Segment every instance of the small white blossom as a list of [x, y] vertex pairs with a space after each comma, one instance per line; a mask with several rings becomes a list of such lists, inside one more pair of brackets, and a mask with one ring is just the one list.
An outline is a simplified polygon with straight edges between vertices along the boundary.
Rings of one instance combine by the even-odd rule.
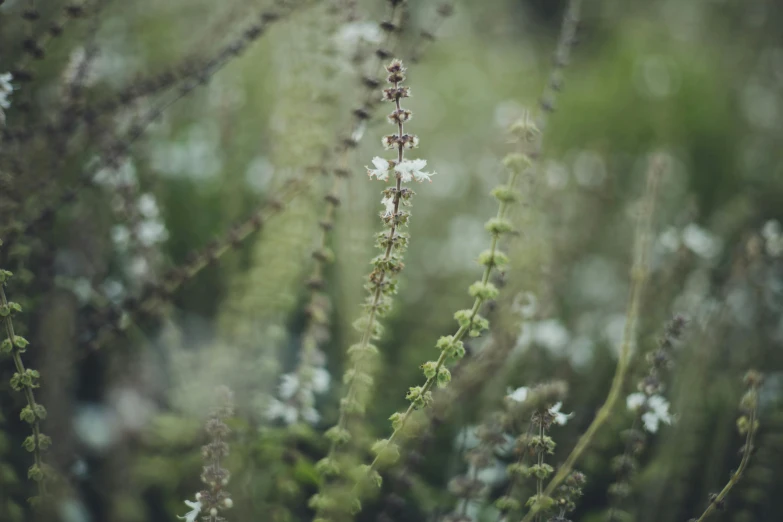
[[629, 394], [626, 400], [627, 404], [627, 408], [630, 410], [636, 410], [646, 403], [646, 396], [642, 393], [639, 392], [635, 393]]
[[386, 197], [381, 200], [381, 203], [384, 205], [385, 209], [383, 216], [385, 217], [392, 216], [394, 212], [394, 200], [390, 197]]
[[529, 393], [529, 388], [525, 387], [521, 387], [514, 390], [508, 389], [506, 397], [511, 400], [517, 402], [521, 403], [525, 401]]
[[700, 257], [709, 259], [717, 256], [720, 252], [722, 248], [722, 244], [720, 238], [712, 234], [707, 230], [693, 223], [689, 223], [682, 231], [682, 241], [685, 246]]
[[130, 231], [126, 226], [122, 225], [116, 225], [112, 227], [111, 234], [112, 240], [116, 247], [120, 249], [124, 249], [127, 248], [130, 240]]
[[298, 410], [294, 406], [287, 404], [275, 399], [271, 399], [267, 408], [264, 413], [266, 417], [271, 420], [281, 419], [285, 424], [290, 425], [294, 424], [297, 420], [298, 416]]
[[768, 220], [764, 225], [762, 229], [762, 236], [767, 240], [771, 239], [776, 238], [781, 235], [781, 224], [776, 220]]
[[669, 403], [665, 398], [659, 395], [646, 396], [642, 393], [635, 393], [627, 396], [627, 407], [632, 410], [638, 410], [639, 408], [646, 407], [645, 413], [643, 413], [642, 418], [645, 430], [651, 433], [656, 433], [660, 423], [671, 424], [673, 419], [669, 411]]
[[152, 219], [157, 218], [159, 214], [159, 211], [156, 200], [154, 195], [147, 193], [140, 196], [138, 200], [137, 204], [139, 211], [145, 218]]
[[151, 220], [145, 220], [139, 224], [137, 231], [138, 238], [142, 245], [149, 247], [164, 241], [168, 238], [168, 232], [162, 222]]
[[409, 182], [413, 179], [420, 182], [426, 180], [431, 182], [431, 176], [436, 174], [421, 171], [427, 165], [427, 161], [422, 159], [417, 159], [413, 160], [404, 160], [399, 164], [394, 167], [395, 172], [397, 172], [403, 182]]
[[671, 424], [673, 419], [669, 412], [669, 404], [667, 400], [659, 395], [654, 395], [648, 398], [647, 404], [650, 410], [641, 417], [648, 432], [655, 433], [657, 430], [660, 422], [667, 424]]
[[[506, 399], [516, 402], [521, 403], [525, 402], [529, 395], [530, 391], [529, 387], [521, 387], [514, 390], [509, 388], [507, 391]], [[550, 413], [554, 416], [554, 422], [560, 425], [565, 425], [574, 414], [572, 413], [565, 414], [560, 411], [563, 404], [562, 402], [558, 402], [549, 409]]]
[[320, 394], [325, 392], [329, 389], [331, 378], [331, 374], [324, 368], [320, 367], [314, 369], [311, 381], [312, 387], [312, 392]]
[[10, 83], [12, 79], [12, 74], [9, 72], [0, 75], [0, 91], [9, 92], [13, 90], [12, 84]]
[[568, 421], [574, 414], [573, 412], [568, 414], [562, 413], [560, 411], [562, 407], [562, 402], [558, 402], [550, 409], [550, 413], [554, 415], [555, 419], [554, 420], [557, 424], [561, 425], [565, 425]]
[[282, 376], [282, 380], [279, 389], [279, 394], [281, 398], [285, 400], [292, 398], [300, 387], [299, 378], [294, 374], [286, 374]]
[[560, 354], [570, 340], [570, 334], [564, 325], [556, 319], [550, 319], [537, 322], [533, 324], [533, 338], [534, 342], [556, 354]]
[[304, 420], [309, 423], [313, 425], [317, 424], [320, 419], [320, 415], [315, 408], [310, 407], [302, 410], [301, 415]]
[[371, 169], [368, 167], [366, 167], [368, 175], [372, 178], [374, 176], [379, 180], [383, 181], [387, 181], [388, 179], [390, 167], [390, 163], [389, 161], [379, 157], [374, 157], [372, 162], [376, 169]]
[[679, 249], [681, 245], [681, 241], [679, 231], [673, 227], [669, 227], [659, 236], [658, 240], [660, 244], [666, 251], [671, 252], [675, 252]]
[[361, 45], [368, 44], [378, 44], [382, 41], [383, 35], [376, 24], [367, 22], [354, 22], [342, 25], [336, 32], [334, 38], [338, 51], [346, 57], [351, 57]]
[[763, 225], [762, 234], [765, 240], [765, 249], [768, 255], [775, 257], [779, 257], [783, 252], [783, 235], [781, 235], [781, 224], [776, 220], [769, 220]]
[[10, 103], [9, 96], [13, 91], [14, 89], [11, 83], [12, 77], [12, 73], [0, 74], [0, 124], [5, 124], [5, 115], [4, 110], [10, 108]]
[[193, 502], [185, 499], [184, 503], [189, 507], [193, 509], [184, 516], [177, 516], [178, 519], [186, 520], [186, 522], [195, 522], [201, 510], [202, 506], [199, 501]]

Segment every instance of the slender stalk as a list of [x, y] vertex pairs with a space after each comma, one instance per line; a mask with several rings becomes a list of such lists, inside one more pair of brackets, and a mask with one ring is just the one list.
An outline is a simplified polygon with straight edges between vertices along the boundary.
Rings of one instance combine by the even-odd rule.
[[[418, 137], [405, 133], [404, 124], [411, 116], [411, 111], [402, 108], [400, 99], [410, 97], [410, 88], [401, 85], [405, 78], [405, 69], [401, 61], [394, 59], [387, 67], [389, 88], [383, 89], [383, 100], [395, 103], [395, 107], [387, 119], [396, 125], [397, 134], [387, 135], [382, 139], [386, 149], [396, 149], [396, 160], [388, 160], [378, 157], [373, 158], [374, 169], [367, 168], [368, 175], [382, 181], [388, 181], [390, 175], [394, 174], [395, 184], [382, 192], [385, 211], [379, 215], [387, 231], [377, 234], [377, 246], [383, 253], [371, 261], [374, 268], [366, 285], [369, 295], [364, 306], [366, 312], [354, 325], [362, 333], [359, 342], [348, 349], [352, 363], [344, 374], [344, 381], [348, 386], [346, 393], [341, 401], [339, 417], [336, 425], [325, 433], [331, 442], [327, 456], [318, 463], [317, 467], [325, 476], [342, 474], [336, 460], [338, 447], [352, 439], [348, 426], [350, 415], [363, 414], [373, 381], [367, 365], [377, 352], [377, 348], [371, 344], [371, 340], [379, 338], [381, 330], [378, 320], [388, 312], [393, 296], [396, 291], [395, 276], [403, 269], [402, 254], [407, 247], [408, 235], [399, 231], [408, 224], [409, 212], [402, 210], [402, 205], [409, 206], [414, 192], [402, 184], [412, 181], [429, 180], [433, 174], [421, 171], [427, 161], [406, 159], [404, 149], [418, 146]], [[327, 512], [345, 510], [345, 501], [337, 501], [327, 492], [313, 495], [309, 504], [316, 509], [319, 516]], [[358, 497], [352, 492], [351, 510], [360, 510]]]
[[[648, 171], [643, 207], [638, 219], [636, 229], [636, 248], [635, 259], [631, 272], [631, 284], [622, 344], [620, 350], [618, 363], [608, 395], [593, 421], [578, 442], [563, 464], [544, 490], [543, 495], [549, 497], [568, 476], [575, 464], [589, 446], [598, 431], [608, 419], [622, 393], [632, 356], [631, 348], [636, 336], [636, 325], [638, 318], [642, 295], [648, 274], [647, 255], [651, 225], [659, 183], [665, 165], [662, 156], [654, 156], [651, 161]], [[522, 520], [530, 522], [536, 514], [530, 510]]]
[[[708, 517], [717, 507], [721, 505], [731, 490], [739, 481], [748, 465], [753, 448], [754, 435], [757, 430], [758, 404], [758, 388], [760, 380], [745, 378], [751, 381], [748, 393], [748, 397], [750, 404], [750, 411], [748, 418], [747, 431], [740, 464], [727, 483], [717, 495], [712, 496], [707, 507], [700, 517], [695, 522], [704, 522]], [[754, 371], [752, 375], [757, 375]]]

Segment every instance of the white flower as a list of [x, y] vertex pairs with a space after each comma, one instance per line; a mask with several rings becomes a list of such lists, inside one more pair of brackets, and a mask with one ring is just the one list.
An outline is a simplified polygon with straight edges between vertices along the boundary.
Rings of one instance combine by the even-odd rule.
[[385, 217], [392, 216], [394, 212], [394, 200], [390, 197], [386, 197], [381, 200], [381, 203], [384, 205], [385, 209], [383, 216]]
[[9, 92], [13, 90], [13, 86], [11, 85], [12, 75], [9, 71], [8, 73], [0, 74], [0, 91]]
[[641, 407], [641, 406], [645, 404], [646, 400], [646, 396], [642, 393], [638, 392], [639, 393], [633, 393], [629, 395], [626, 400], [627, 404], [627, 408], [634, 411]]
[[564, 325], [555, 319], [543, 320], [533, 324], [533, 341], [552, 352], [559, 354], [566, 346], [570, 340], [570, 334]]
[[669, 412], [669, 404], [667, 400], [659, 395], [654, 395], [648, 398], [647, 404], [650, 409], [651, 410], [642, 415], [642, 419], [646, 430], [652, 433], [656, 433], [660, 422], [671, 424], [673, 419]]
[[762, 235], [765, 239], [769, 240], [777, 237], [781, 235], [781, 224], [776, 220], [768, 220], [764, 225], [762, 229]]
[[514, 390], [508, 389], [506, 398], [514, 401], [521, 403], [525, 401], [529, 393], [529, 388], [525, 387], [521, 387]]
[[317, 368], [313, 370], [313, 374], [311, 383], [313, 392], [318, 393], [322, 393], [326, 392], [329, 388], [330, 384], [331, 376], [328, 371], [324, 368]]
[[681, 244], [680, 235], [677, 229], [673, 227], [669, 227], [659, 236], [658, 240], [661, 246], [665, 249], [670, 252], [675, 252], [679, 249]]
[[574, 412], [566, 414], [560, 412], [562, 406], [562, 402], [558, 402], [549, 410], [551, 414], [553, 414], [555, 418], [554, 419], [555, 422], [560, 425], [565, 425], [568, 421], [568, 419], [574, 415]]
[[315, 408], [310, 407], [304, 409], [301, 413], [303, 420], [313, 425], [317, 424], [320, 419], [320, 415]]
[[0, 74], [0, 124], [5, 124], [5, 116], [4, 109], [10, 108], [10, 102], [8, 98], [14, 89], [10, 82], [11, 82], [12, 77], [11, 73]]
[[264, 415], [270, 420], [281, 419], [285, 424], [290, 425], [296, 423], [298, 416], [298, 411], [294, 406], [287, 404], [275, 399], [271, 399]]
[[366, 167], [368, 175], [372, 178], [374, 176], [379, 180], [384, 181], [388, 180], [390, 165], [389, 161], [379, 157], [374, 157], [372, 162], [376, 169], [371, 169], [368, 167]]
[[159, 210], [154, 195], [148, 193], [140, 196], [137, 203], [138, 208], [140, 213], [146, 218], [152, 219], [157, 218], [159, 214]]
[[436, 175], [433, 173], [423, 172], [422, 169], [427, 165], [427, 161], [422, 159], [417, 159], [413, 160], [404, 160], [399, 164], [394, 167], [395, 172], [397, 172], [403, 182], [409, 182], [413, 179], [420, 182], [426, 180], [431, 182], [430, 176]]
[[722, 244], [720, 238], [710, 233], [710, 232], [694, 223], [690, 223], [682, 230], [682, 241], [685, 246], [699, 256], [708, 259], [713, 258], [719, 254], [722, 248]]
[[177, 516], [178, 519], [186, 520], [186, 522], [195, 522], [195, 521], [201, 510], [202, 505], [199, 501], [193, 502], [185, 499], [184, 503], [189, 507], [193, 509], [184, 516]]
[[336, 46], [341, 53], [348, 57], [357, 52], [357, 48], [363, 43], [370, 43], [377, 44], [381, 42], [383, 35], [376, 24], [367, 22], [354, 22], [342, 25], [336, 32], [334, 37]]
[[660, 423], [671, 424], [674, 419], [669, 412], [669, 403], [665, 398], [659, 395], [653, 395], [649, 397], [642, 393], [633, 393], [627, 397], [627, 407], [631, 410], [637, 410], [640, 408], [645, 408], [642, 418], [645, 430], [651, 433], [656, 433]]
[[168, 237], [168, 232], [162, 222], [150, 220], [144, 220], [139, 226], [137, 230], [138, 240], [145, 246], [149, 247], [166, 240]]
[[111, 234], [112, 240], [116, 247], [120, 249], [124, 249], [128, 247], [129, 242], [130, 238], [130, 231], [126, 226], [122, 225], [116, 225], [112, 227]]
[[293, 374], [286, 374], [282, 376], [281, 383], [279, 387], [279, 393], [280, 397], [285, 400], [289, 399], [294, 396], [300, 385], [297, 375]]

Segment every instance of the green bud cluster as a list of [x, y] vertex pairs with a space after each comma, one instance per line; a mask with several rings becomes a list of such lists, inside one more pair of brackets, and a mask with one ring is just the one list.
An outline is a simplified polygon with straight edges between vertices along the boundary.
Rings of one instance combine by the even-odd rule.
[[25, 439], [22, 445], [24, 449], [33, 454], [34, 463], [28, 470], [28, 478], [36, 482], [38, 486], [38, 497], [31, 498], [31, 503], [38, 504], [42, 502], [46, 492], [45, 481], [47, 469], [43, 463], [41, 454], [51, 446], [51, 438], [41, 432], [40, 422], [46, 418], [47, 412], [43, 405], [36, 402], [34, 394], [34, 390], [39, 387], [40, 373], [34, 369], [26, 368], [21, 357], [26, 351], [30, 343], [24, 337], [16, 335], [13, 318], [22, 312], [22, 307], [17, 303], [8, 300], [5, 291], [5, 286], [13, 279], [13, 273], [9, 271], [0, 269], [0, 321], [5, 325], [6, 337], [0, 344], [0, 354], [9, 355], [13, 360], [16, 369], [10, 380], [10, 386], [13, 390], [23, 393], [27, 403], [20, 413], [20, 419], [30, 425], [32, 434]]

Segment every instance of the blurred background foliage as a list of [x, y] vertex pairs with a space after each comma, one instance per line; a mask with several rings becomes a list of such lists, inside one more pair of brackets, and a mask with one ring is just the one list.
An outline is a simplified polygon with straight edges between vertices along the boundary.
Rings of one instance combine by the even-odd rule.
[[[335, 259], [324, 272], [330, 324], [320, 337], [324, 365], [332, 377], [328, 391], [317, 396], [315, 422], [270, 420], [269, 400], [297, 363], [308, 313], [308, 280], [331, 176], [333, 150], [352, 128], [351, 112], [366, 94], [358, 79], [372, 60], [386, 6], [382, 0], [303, 2], [276, 22], [243, 52], [175, 103], [163, 89], [101, 111], [102, 105], [168, 71], [182, 84], [194, 80], [180, 70], [200, 69], [269, 5], [263, 1], [93, 0], [46, 47], [45, 59], [28, 61], [20, 44], [60, 18], [64, 3], [7, 0], [0, 7], [0, 75], [21, 65], [35, 77], [13, 83], [0, 154], [0, 237], [12, 236], [0, 258], [17, 275], [7, 292], [26, 309], [17, 326], [33, 344], [24, 358], [43, 375], [38, 399], [50, 410], [44, 426], [54, 443], [46, 458], [56, 472], [57, 518], [66, 522], [172, 520], [199, 488], [204, 421], [214, 386], [227, 383], [236, 395], [236, 416], [231, 419], [232, 520], [310, 520], [307, 502], [320, 480], [313, 465], [328, 449], [320, 433], [336, 419], [347, 346], [351, 345], [377, 222], [381, 185], [367, 181], [363, 166], [382, 151], [383, 117], [370, 119], [351, 158], [330, 243]], [[461, 438], [501, 404], [507, 390], [559, 378], [570, 383], [564, 410], [575, 414], [567, 425], [553, 430], [559, 463], [591, 420], [609, 388], [624, 322], [633, 244], [633, 221], [650, 152], [662, 151], [668, 159], [654, 224], [649, 286], [644, 295], [636, 353], [650, 350], [674, 312], [690, 318], [667, 393], [677, 421], [656, 434], [633, 484], [631, 521], [685, 521], [701, 510], [739, 461], [735, 418], [745, 370], [756, 366], [768, 375], [762, 391], [761, 428], [750, 467], [717, 520], [778, 522], [783, 510], [783, 349], [782, 135], [783, 43], [780, 32], [781, 4], [768, 0], [584, 0], [576, 45], [554, 111], [544, 130], [544, 151], [534, 176], [523, 182], [524, 203], [513, 215], [518, 232], [507, 244], [512, 263], [502, 276], [503, 292], [492, 308], [493, 336], [469, 341], [469, 360], [492, 343], [504, 347], [507, 358], [463, 395], [410, 448], [402, 473], [391, 472], [380, 497], [366, 503], [359, 520], [438, 520], [457, 504], [447, 484], [463, 467]], [[436, 339], [452, 331], [454, 311], [470, 305], [465, 289], [480, 274], [474, 260], [490, 243], [482, 223], [497, 211], [488, 191], [503, 179], [501, 159], [510, 149], [505, 129], [528, 110], [537, 112], [566, 5], [559, 0], [456, 1], [454, 15], [440, 22], [437, 2], [408, 2], [409, 18], [394, 53], [409, 62], [411, 129], [422, 139], [419, 154], [437, 174], [432, 184], [417, 185], [402, 283], [380, 347], [382, 356], [366, 427], [370, 437], [387, 436], [389, 415], [406, 405], [405, 390], [421, 381], [419, 365], [433, 356]], [[276, 217], [183, 284], [128, 330], [91, 349], [90, 336], [111, 310], [143, 295], [145, 289], [274, 196], [294, 177], [310, 183]], [[23, 400], [7, 386], [14, 364], [0, 359], [0, 521], [34, 520], [25, 503], [32, 487], [25, 478], [29, 455], [19, 449], [28, 428], [17, 419]], [[612, 458], [624, 451], [620, 433], [632, 420], [623, 405], [579, 464], [589, 479], [574, 521], [604, 520]], [[166, 108], [111, 168], [93, 169], [150, 109]], [[15, 232], [71, 187], [79, 197], [61, 202], [32, 229]], [[497, 519], [489, 503], [469, 512], [479, 520]], [[643, 373], [643, 357], [636, 357], [627, 393]], [[58, 133], [41, 130], [47, 122], [78, 121]], [[494, 497], [502, 493], [505, 477], [488, 477]], [[26, 22], [21, 15], [34, 4], [41, 19]], [[88, 123], [73, 114], [96, 107]], [[422, 41], [420, 31], [436, 31], [435, 42]]]

